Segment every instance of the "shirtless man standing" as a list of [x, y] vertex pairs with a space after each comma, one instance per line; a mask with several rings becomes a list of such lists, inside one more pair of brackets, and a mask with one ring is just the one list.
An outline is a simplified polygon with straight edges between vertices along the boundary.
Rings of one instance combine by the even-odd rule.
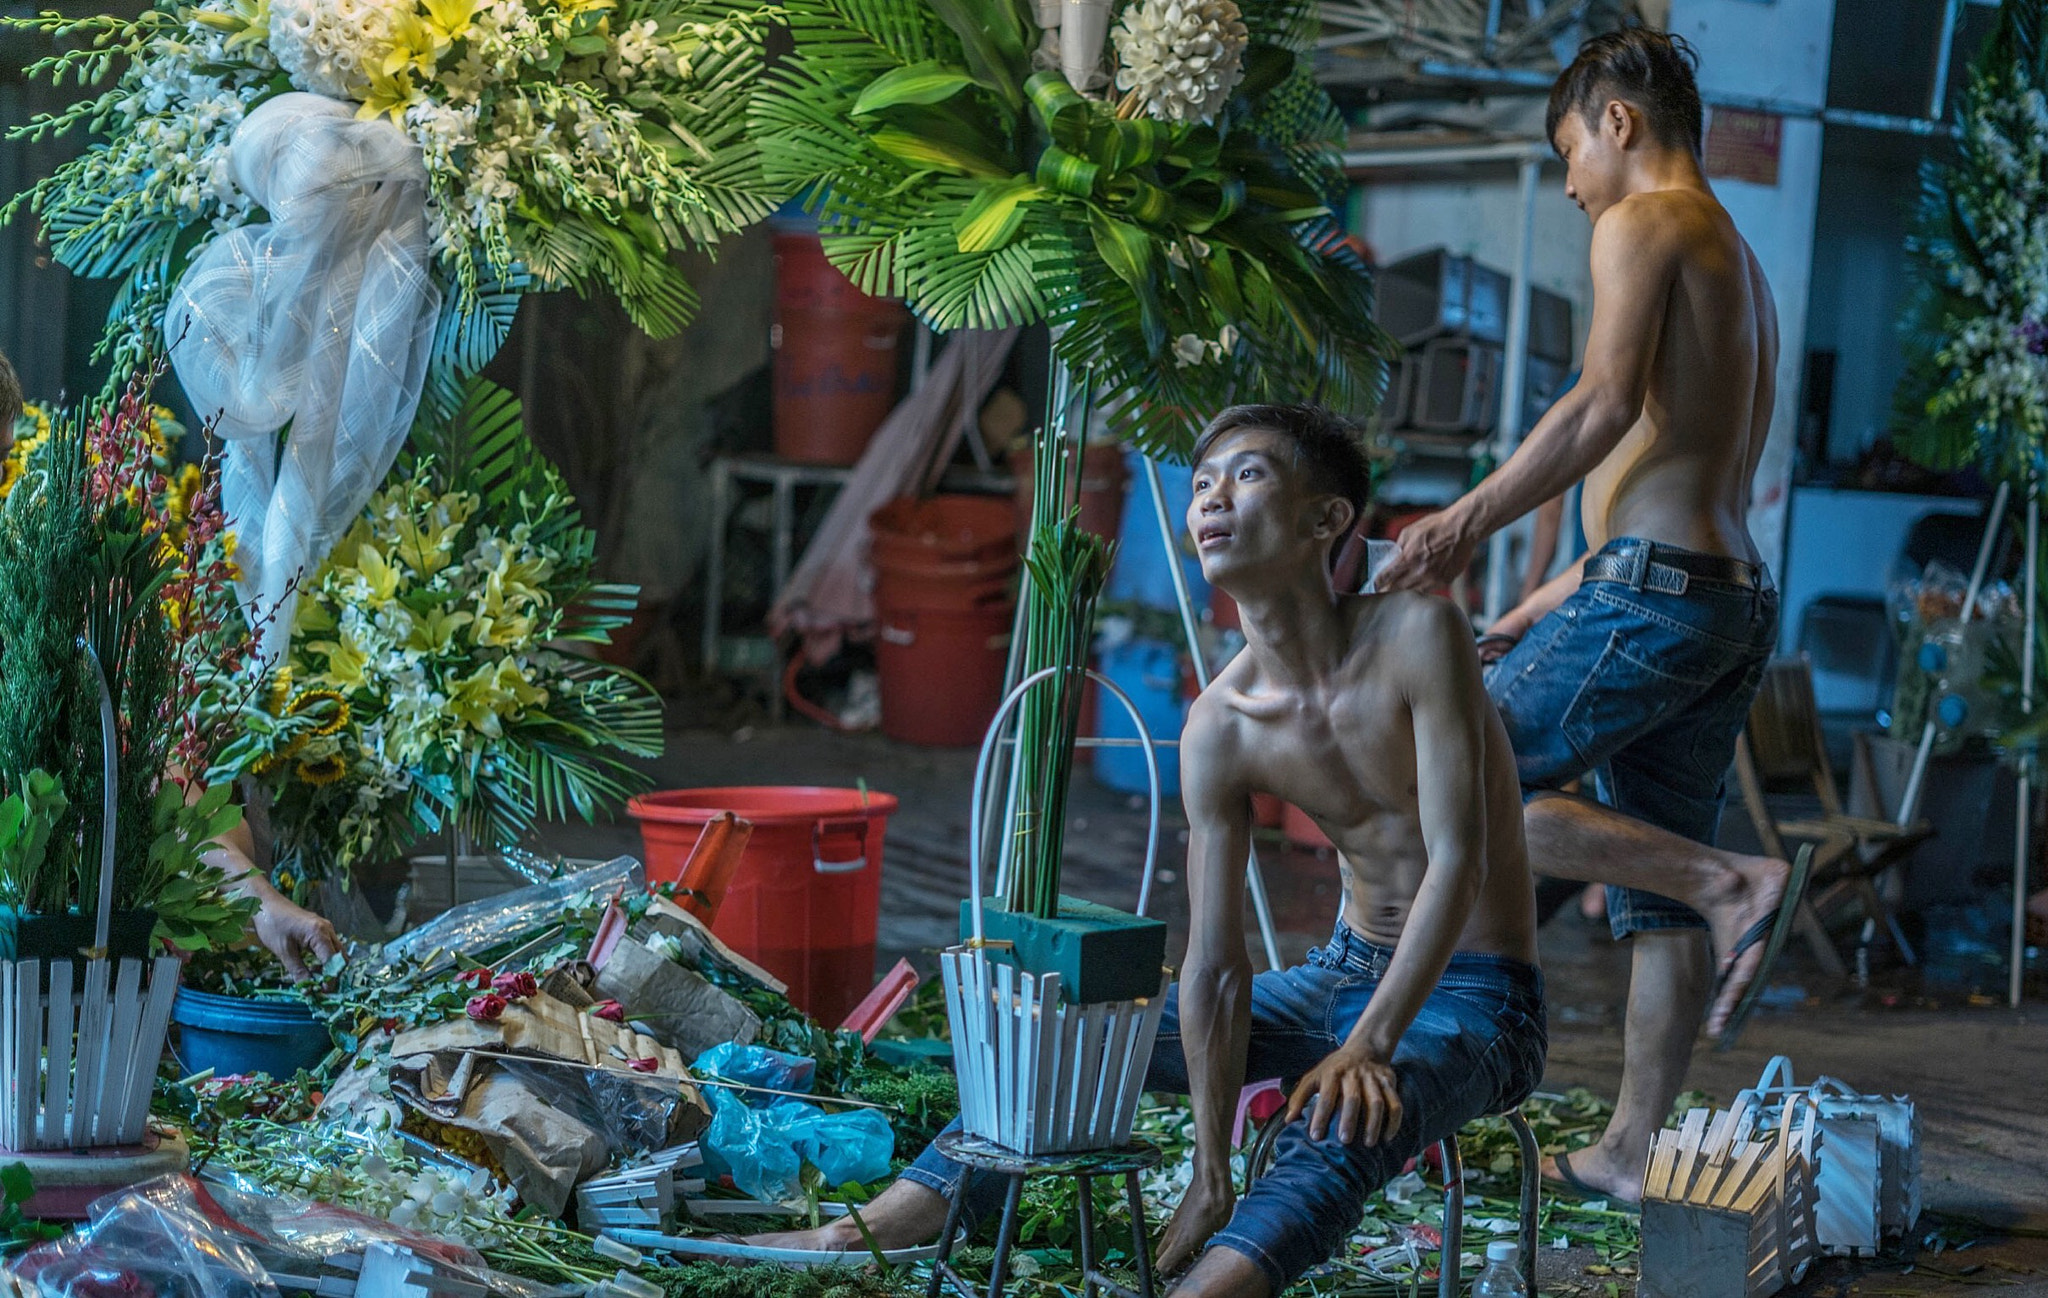
[[[1467, 621], [1451, 603], [1422, 595], [1337, 595], [1328, 560], [1366, 503], [1368, 468], [1353, 431], [1314, 407], [1237, 406], [1220, 414], [1199, 439], [1189, 521], [1208, 580], [1237, 599], [1248, 646], [1193, 704], [1181, 746], [1192, 932], [1181, 980], [1169, 994], [1146, 1088], [1191, 1094], [1196, 1133], [1193, 1180], [1160, 1244], [1159, 1265], [1168, 1273], [1200, 1255], [1174, 1294], [1263, 1298], [1331, 1256], [1361, 1219], [1366, 1199], [1422, 1150], [1476, 1117], [1518, 1105], [1539, 1082], [1547, 1044], [1520, 799], [1508, 737], [1485, 693]], [[1341, 852], [1344, 902], [1334, 937], [1298, 967], [1254, 975], [1245, 943], [1243, 904], [1253, 793], [1270, 793], [1310, 810]], [[880, 1247], [911, 1247], [940, 1233], [952, 1191], [969, 1175], [969, 1214], [985, 1217], [1001, 1202], [1004, 1179], [952, 1164], [930, 1149], [862, 1213]], [[1294, 1088], [1274, 1167], [1239, 1200], [1230, 1175], [1232, 1117], [1245, 1080], [1275, 1076]], [[759, 1238], [761, 1244], [861, 1250], [857, 1224], [839, 1221], [814, 1232]]]
[[[1507, 726], [1530, 802], [1526, 821], [1532, 861], [1540, 872], [1608, 884], [1610, 925], [1634, 944], [1621, 1097], [1603, 1140], [1549, 1170], [1579, 1188], [1639, 1199], [1649, 1144], [1679, 1092], [1715, 977], [1701, 914], [1666, 898], [1693, 899], [1673, 863], [1688, 854], [1670, 835], [1711, 846], [1717, 831], [1726, 772], [1777, 632], [1777, 596], [1746, 529], [1751, 483], [1771, 421], [1778, 342], [1775, 307], [1759, 263], [1706, 183], [1700, 163], [1702, 113], [1689, 49], [1681, 39], [1637, 27], [1589, 40], [1552, 89], [1549, 136], [1567, 166], [1567, 192], [1592, 219], [1593, 313], [1580, 382], [1553, 406], [1510, 459], [1456, 505], [1405, 530], [1400, 553], [1377, 578], [1381, 588], [1426, 589], [1464, 570], [1485, 537], [1583, 479], [1583, 527], [1594, 553], [1495, 623], [1488, 639], [1508, 647], [1488, 673], [1488, 689]], [[1610, 804], [1647, 825], [1548, 791], [1591, 771]], [[1731, 986], [1709, 1026], [1718, 1031], [1730, 1008]]]

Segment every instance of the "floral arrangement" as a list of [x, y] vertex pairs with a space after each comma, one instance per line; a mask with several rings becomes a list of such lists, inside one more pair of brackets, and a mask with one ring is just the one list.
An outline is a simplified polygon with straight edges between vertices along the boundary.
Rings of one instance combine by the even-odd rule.
[[1973, 464], [2037, 493], [2048, 476], [2048, 215], [2048, 24], [2039, 2], [2002, 5], [1997, 27], [1969, 75], [1955, 162], [1926, 166], [1919, 224], [1907, 248], [1924, 273], [1919, 300], [1908, 319], [1909, 364], [1896, 401], [1901, 444], [1913, 456], [1941, 469]]
[[526, 440], [516, 398], [479, 380], [458, 415], [415, 434], [416, 455], [378, 492], [307, 584], [299, 600], [288, 653], [243, 695], [236, 714], [240, 735], [218, 758], [219, 773], [252, 775], [273, 793], [278, 886], [302, 896], [307, 882], [394, 855], [449, 821], [484, 848], [516, 843], [540, 817], [587, 819], [646, 785], [625, 757], [658, 755], [662, 741], [660, 701], [636, 675], [556, 647], [569, 642], [601, 642], [631, 614], [637, 590], [594, 581], [594, 540], [557, 476]]
[[[1185, 454], [1200, 414], [1234, 401], [1315, 399], [1359, 412], [1376, 404], [1394, 347], [1374, 323], [1370, 279], [1330, 210], [1343, 181], [1332, 148], [1343, 122], [1311, 72], [1317, 8], [1306, 0], [1243, 7], [1230, 0], [1126, 0], [1111, 31], [1070, 18], [1055, 31], [1053, 14], [1099, 15], [1111, 5], [942, 0], [911, 6], [880, 0], [790, 0], [782, 6], [797, 43], [756, 94], [752, 122], [770, 181], [809, 193], [831, 260], [867, 293], [903, 295], [934, 329], [993, 328], [1044, 320], [1055, 326], [1057, 357], [1088, 382], [1116, 432], [1155, 452]], [[1113, 99], [1082, 94], [1099, 80]], [[1098, 71], [1113, 44], [1114, 74]]]
[[114, 908], [156, 912], [156, 937], [186, 951], [238, 938], [252, 905], [224, 898], [220, 872], [199, 859], [239, 818], [221, 784], [190, 800], [180, 777], [206, 770], [225, 738], [212, 703], [220, 676], [246, 659], [249, 642], [232, 602], [232, 571], [211, 464], [197, 468], [198, 486], [184, 495], [165, 471], [166, 422], [148, 405], [146, 375], [113, 406], [89, 413], [38, 408], [24, 419], [33, 429], [15, 448], [0, 509], [0, 779], [10, 803], [0, 814], [0, 900], [16, 914], [94, 914], [100, 901], [102, 680], [117, 728], [120, 763], [115, 790]]
[[98, 87], [119, 67], [112, 85], [14, 131], [27, 139], [84, 127], [101, 138], [91, 149], [8, 202], [0, 219], [29, 208], [43, 218], [55, 259], [81, 274], [122, 280], [105, 336], [119, 366], [161, 351], [160, 328], [172, 285], [212, 238], [264, 216], [237, 174], [235, 130], [267, 100], [294, 89], [352, 106], [357, 118], [387, 118], [417, 146], [425, 166], [428, 231], [444, 295], [433, 360], [442, 388], [455, 394], [501, 343], [521, 289], [610, 289], [650, 333], [674, 332], [693, 312], [696, 298], [668, 252], [678, 246], [709, 247], [773, 207], [743, 121], [747, 97], [763, 63], [762, 32], [774, 9], [734, 0], [160, 0], [138, 16], [45, 14], [9, 22], [77, 45], [32, 64], [30, 75]]

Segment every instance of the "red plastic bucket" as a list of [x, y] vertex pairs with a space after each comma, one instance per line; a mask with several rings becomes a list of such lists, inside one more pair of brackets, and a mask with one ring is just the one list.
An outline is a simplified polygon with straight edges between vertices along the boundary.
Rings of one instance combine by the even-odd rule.
[[876, 652], [883, 733], [900, 742], [926, 746], [961, 747], [979, 744], [1001, 701], [1014, 604], [1006, 588], [980, 607], [952, 610], [891, 604], [882, 586], [877, 597], [878, 629]]
[[789, 999], [824, 1026], [835, 1028], [872, 987], [885, 826], [899, 799], [892, 795], [851, 789], [793, 786], [705, 788], [658, 792], [630, 799], [627, 811], [640, 822], [650, 882], [675, 881], [707, 821], [726, 810], [754, 823], [753, 831], [712, 928], [719, 938], [787, 983]]
[[908, 315], [899, 302], [864, 296], [827, 260], [817, 235], [785, 230], [774, 235], [776, 293], [772, 333], [774, 450], [778, 457], [799, 462], [844, 465], [854, 464], [895, 403], [900, 340]]
[[931, 746], [967, 746], [979, 743], [1000, 702], [1014, 605], [1013, 577], [1018, 564], [1013, 503], [1003, 498], [957, 495], [893, 501], [871, 516], [872, 560], [876, 575], [875, 600], [879, 625], [876, 649], [884, 734], [901, 742]]

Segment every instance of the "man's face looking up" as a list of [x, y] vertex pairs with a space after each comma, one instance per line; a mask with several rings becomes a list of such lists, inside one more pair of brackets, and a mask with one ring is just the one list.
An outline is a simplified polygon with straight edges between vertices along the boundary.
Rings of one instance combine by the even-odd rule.
[[1197, 548], [1205, 578], [1228, 591], [1237, 576], [1282, 562], [1298, 561], [1303, 547], [1328, 548], [1329, 535], [1325, 525], [1332, 500], [1311, 494], [1294, 460], [1292, 442], [1282, 434], [1265, 429], [1249, 428], [1222, 436], [1193, 469], [1193, 496], [1185, 522]]

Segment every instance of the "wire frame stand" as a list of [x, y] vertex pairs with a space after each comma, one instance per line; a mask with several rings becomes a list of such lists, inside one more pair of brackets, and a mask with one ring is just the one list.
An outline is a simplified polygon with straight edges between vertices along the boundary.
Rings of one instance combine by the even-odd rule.
[[[1179, 529], [1167, 504], [1159, 462], [1148, 455], [1144, 463], [1145, 484], [1164, 549], [1176, 599], [1178, 617], [1199, 688], [1207, 689], [1213, 673], [1202, 648], [1199, 624], [1186, 574], [1179, 559]], [[1082, 448], [1086, 438], [1091, 392], [1088, 383], [1077, 383], [1065, 365], [1055, 362], [1050, 382], [1045, 434], [1069, 442], [1068, 471], [1061, 504], [1078, 505], [1081, 479]], [[1283, 967], [1257, 847], [1252, 845], [1247, 865], [1247, 886], [1267, 966], [1276, 970]], [[1011, 761], [1003, 769], [1001, 796], [991, 798], [986, 808], [977, 801], [975, 812], [985, 834], [999, 822], [1006, 825], [1014, 812], [1021, 754], [1013, 751]], [[1028, 601], [1019, 597], [1005, 676], [1005, 696], [1020, 686], [1023, 673], [1023, 619]], [[1132, 745], [1138, 741], [1083, 735], [1076, 746], [1096, 748]], [[999, 874], [1006, 874], [1011, 852], [1010, 836], [1004, 835]], [[1178, 747], [1178, 740], [1151, 740], [1156, 748]], [[1031, 580], [1027, 567], [1022, 580]]]
[[[2013, 1009], [2021, 1005], [2024, 975], [2026, 906], [2035, 767], [2033, 754], [2023, 754], [2019, 765], [2016, 804], [2008, 999]], [[2026, 519], [2021, 701], [2023, 715], [2032, 711], [2038, 608], [2037, 580], [2042, 485], [2038, 479], [2029, 483]], [[1960, 616], [1965, 625], [1972, 620], [2009, 499], [2010, 483], [1999, 482], [1991, 503]], [[1894, 822], [1902, 826], [1912, 823], [1918, 814], [1938, 723], [1929, 712]]]

